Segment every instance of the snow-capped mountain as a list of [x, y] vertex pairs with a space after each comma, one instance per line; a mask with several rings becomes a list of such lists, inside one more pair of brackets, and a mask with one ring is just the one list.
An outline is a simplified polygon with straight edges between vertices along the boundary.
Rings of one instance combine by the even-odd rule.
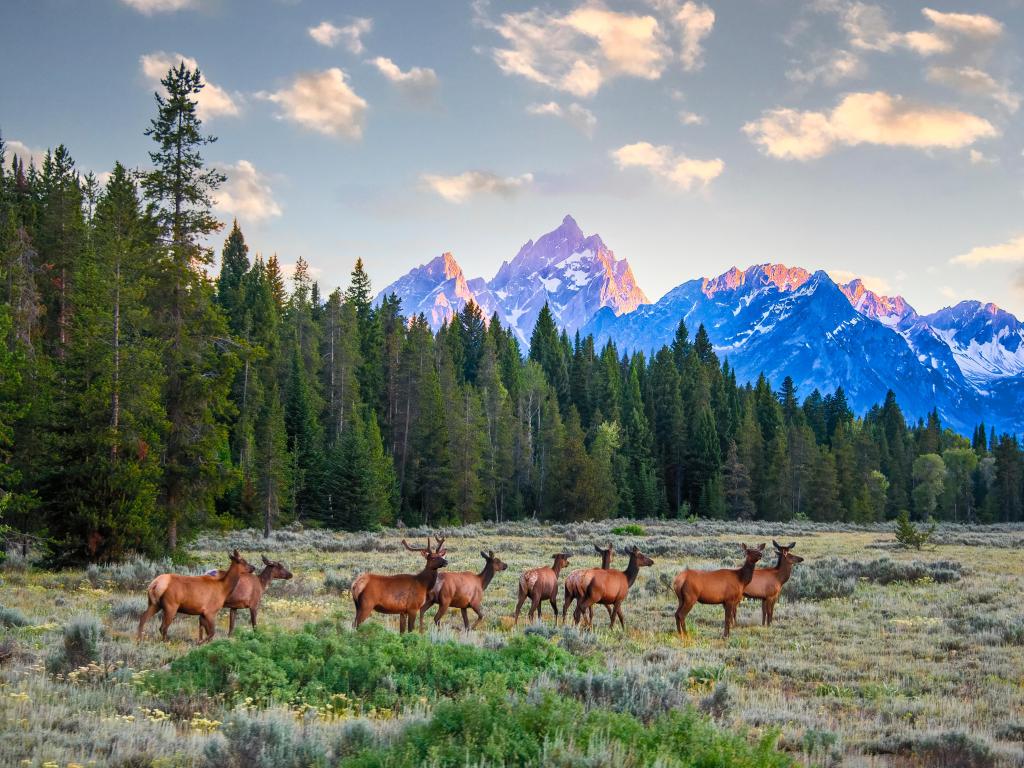
[[586, 323], [599, 308], [606, 307], [616, 315], [631, 311], [648, 301], [625, 259], [618, 259], [597, 234], [586, 237], [572, 216], [566, 216], [559, 227], [534, 241], [527, 241], [511, 261], [503, 262], [494, 278], [487, 283], [480, 279], [466, 280], [451, 254], [446, 254], [412, 271], [381, 291], [376, 300], [393, 292], [402, 299], [403, 312], [409, 316], [423, 312], [435, 329], [448, 320], [470, 300], [477, 301], [488, 318], [496, 309], [503, 324], [512, 327], [523, 344], [528, 342], [540, 310], [547, 302], [557, 325], [572, 333]]
[[685, 320], [692, 333], [703, 323], [718, 354], [728, 359], [741, 381], [754, 379], [763, 372], [775, 386], [790, 375], [804, 396], [815, 388], [827, 393], [842, 385], [852, 408], [860, 412], [882, 401], [891, 387], [908, 414], [922, 415], [936, 407], [959, 427], [967, 426], [976, 412], [976, 394], [962, 381], [947, 381], [943, 370], [924, 364], [893, 326], [896, 322], [882, 323], [856, 310], [853, 303], [825, 273], [764, 263], [742, 271], [734, 268], [716, 278], [692, 280], [679, 286], [656, 303], [616, 318], [602, 309], [582, 331], [593, 332], [599, 344], [611, 338], [621, 349], [652, 351], [671, 343], [680, 319]]
[[409, 317], [423, 313], [434, 330], [449, 321], [471, 301], [477, 302], [488, 318], [495, 309], [491, 295], [482, 279], [467, 280], [461, 268], [451, 253], [446, 252], [427, 263], [415, 268], [379, 293], [376, 300], [377, 304], [384, 295], [394, 294], [401, 299], [402, 312]]
[[923, 318], [949, 347], [965, 377], [978, 385], [986, 385], [997, 379], [1020, 376], [1024, 371], [1024, 326], [1016, 317], [993, 304], [976, 301], [963, 301], [953, 307], [942, 309]]

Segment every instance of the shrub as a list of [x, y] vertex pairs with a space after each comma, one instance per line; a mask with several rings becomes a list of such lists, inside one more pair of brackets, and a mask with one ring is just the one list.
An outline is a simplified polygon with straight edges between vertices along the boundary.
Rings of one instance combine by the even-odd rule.
[[324, 573], [324, 585], [325, 591], [340, 594], [350, 590], [353, 578], [335, 571], [329, 571]]
[[84, 614], [73, 618], [63, 629], [63, 644], [47, 659], [47, 669], [52, 673], [66, 671], [87, 665], [99, 660], [99, 642], [102, 632], [100, 621], [94, 615]]
[[683, 692], [685, 688], [676, 677], [661, 675], [652, 675], [646, 672], [628, 670], [617, 675], [606, 672], [563, 676], [558, 682], [557, 688], [562, 695], [570, 696], [582, 702], [588, 709], [601, 707], [627, 713], [645, 722], [650, 722], [657, 716], [669, 710], [683, 706], [686, 701]]
[[833, 558], [817, 561], [808, 565], [797, 566], [783, 590], [784, 597], [793, 600], [821, 600], [839, 597], [846, 597], [853, 593], [858, 578], [883, 585], [901, 582], [908, 583], [928, 579], [940, 583], [958, 582], [962, 577], [963, 568], [959, 562], [945, 560], [930, 562], [917, 561], [903, 562], [883, 557], [872, 561], [851, 561]]
[[612, 527], [610, 531], [612, 534], [622, 536], [645, 536], [646, 532], [643, 526], [633, 523], [624, 525]]
[[876, 742], [867, 746], [866, 751], [870, 754], [889, 754], [912, 757], [917, 764], [941, 766], [957, 766], [961, 768], [993, 768], [998, 763], [988, 744], [979, 739], [960, 732], [943, 732], [939, 733], [910, 734]]
[[327, 756], [324, 747], [316, 738], [297, 733], [292, 721], [276, 716], [251, 717], [237, 714], [223, 727], [218, 736], [207, 744], [201, 764], [213, 768], [306, 768], [310, 766], [327, 766]]
[[133, 621], [137, 621], [148, 606], [148, 599], [139, 597], [130, 597], [126, 598], [119, 598], [112, 601], [110, 605], [110, 618], [116, 620], [120, 619]]
[[21, 611], [16, 608], [12, 608], [0, 606], [0, 625], [7, 627], [22, 627], [30, 624], [29, 620]]
[[902, 510], [895, 524], [895, 537], [898, 544], [905, 548], [912, 548], [920, 550], [927, 545], [934, 534], [937, 526], [933, 522], [928, 529], [919, 529], [910, 522], [907, 510]]

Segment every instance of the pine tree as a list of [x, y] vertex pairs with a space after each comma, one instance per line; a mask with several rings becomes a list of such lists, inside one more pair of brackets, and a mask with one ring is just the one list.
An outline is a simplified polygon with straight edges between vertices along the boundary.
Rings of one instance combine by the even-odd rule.
[[750, 477], [746, 467], [740, 462], [735, 442], [730, 440], [723, 470], [723, 480], [725, 504], [728, 516], [732, 519], [747, 520], [754, 516], [754, 505], [750, 495]]
[[288, 451], [288, 441], [284, 410], [276, 384], [272, 382], [267, 392], [255, 429], [256, 454], [254, 460], [255, 505], [261, 516], [264, 537], [268, 537], [280, 518], [283, 506], [290, 506], [290, 488], [293, 469], [292, 459]]
[[236, 218], [233, 222], [232, 229], [223, 246], [221, 268], [217, 284], [217, 301], [223, 309], [233, 333], [240, 336], [246, 335], [243, 322], [244, 300], [241, 294], [243, 277], [249, 269], [248, 249]]

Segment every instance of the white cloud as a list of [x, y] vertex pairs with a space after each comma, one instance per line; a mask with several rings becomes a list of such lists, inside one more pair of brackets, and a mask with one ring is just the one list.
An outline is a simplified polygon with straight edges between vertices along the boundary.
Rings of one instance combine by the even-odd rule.
[[961, 35], [977, 40], [993, 40], [1001, 36], [1003, 31], [1003, 24], [997, 20], [989, 16], [981, 14], [945, 13], [928, 8], [924, 8], [921, 13], [932, 22], [936, 28], [949, 33]]
[[428, 188], [449, 202], [462, 203], [479, 194], [493, 194], [509, 198], [533, 183], [533, 174], [527, 173], [517, 176], [504, 177], [488, 171], [473, 170], [450, 176], [427, 174], [422, 174], [421, 179]]
[[867, 275], [847, 270], [837, 269], [828, 270], [829, 277], [835, 282], [841, 284], [848, 283], [856, 279], [860, 279], [865, 288], [877, 294], [884, 296], [890, 296], [894, 289], [893, 284], [887, 279], [879, 276]]
[[697, 160], [682, 154], [675, 154], [671, 147], [663, 145], [658, 146], [645, 142], [638, 142], [633, 144], [625, 145], [611, 152], [612, 157], [620, 169], [631, 168], [642, 168], [668, 181], [684, 190], [689, 190], [698, 185], [705, 187], [722, 173], [725, 166], [724, 161], [718, 158], [711, 160]]
[[590, 110], [578, 103], [574, 102], [563, 108], [559, 103], [552, 101], [544, 103], [529, 104], [526, 109], [528, 114], [539, 116], [551, 116], [563, 119], [582, 133], [588, 136], [592, 135], [597, 123], [597, 118]]
[[282, 211], [275, 199], [268, 179], [247, 160], [241, 160], [236, 163], [219, 166], [220, 170], [227, 176], [227, 181], [218, 192], [216, 198], [216, 208], [226, 214], [245, 221], [254, 222], [280, 216]]
[[951, 259], [951, 263], [968, 265], [972, 267], [988, 263], [1024, 263], [1024, 234], [1000, 244], [988, 246], [978, 246], [965, 253], [956, 256]]
[[[203, 78], [204, 86], [197, 97], [199, 117], [204, 120], [220, 116], [236, 116], [240, 114], [240, 107], [236, 98], [219, 86], [211, 82], [204, 74]], [[144, 76], [153, 88], [159, 88], [161, 79], [165, 77], [170, 69], [179, 66], [182, 61], [187, 67], [194, 70], [199, 68], [196, 59], [177, 53], [158, 51], [140, 56], [140, 67]]]
[[196, 7], [198, 5], [197, 0], [121, 0], [124, 4], [146, 15], [151, 15], [155, 13], [171, 12]]
[[357, 139], [361, 139], [367, 106], [367, 102], [355, 93], [347, 82], [347, 74], [338, 68], [332, 68], [322, 71], [297, 75], [289, 87], [272, 93], [262, 93], [257, 95], [279, 105], [282, 111], [280, 116], [304, 127], [326, 135]]
[[850, 51], [842, 49], [837, 49], [824, 56], [817, 56], [813, 66], [803, 68], [795, 67], [787, 71], [787, 78], [796, 82], [812, 83], [820, 81], [828, 85], [834, 85], [843, 80], [862, 77], [866, 70], [863, 59], [858, 55]]
[[651, 80], [659, 78], [667, 65], [672, 50], [665, 44], [658, 20], [650, 15], [638, 15], [615, 12], [596, 4], [581, 6], [564, 15], [544, 12], [539, 9], [503, 14], [499, 22], [483, 22], [503, 38], [508, 46], [493, 49], [493, 57], [501, 70], [582, 98], [593, 96], [607, 80], [625, 76]]
[[361, 38], [372, 30], [372, 19], [366, 18], [355, 18], [352, 23], [340, 27], [326, 20], [316, 26], [308, 28], [308, 33], [313, 40], [319, 44], [328, 47], [335, 47], [340, 41], [352, 54], [360, 55], [364, 52], [365, 48]]
[[9, 167], [10, 161], [14, 156], [18, 156], [27, 171], [30, 165], [34, 165], [37, 169], [41, 169], [46, 153], [45, 149], [32, 148], [20, 141], [11, 139], [5, 139], [5, 172]]
[[709, 6], [688, 0], [673, 17], [673, 21], [682, 31], [682, 45], [680, 56], [684, 69], [688, 71], [698, 70], [703, 67], [703, 41], [712, 31], [715, 20], [715, 13]]
[[768, 154], [775, 157], [804, 160], [820, 157], [840, 146], [866, 144], [908, 147], [919, 149], [945, 148], [952, 149], [966, 147], [979, 139], [997, 136], [996, 128], [980, 116], [950, 108], [917, 103], [880, 91], [870, 93], [853, 93], [846, 95], [829, 113], [781, 108], [764, 112], [760, 119], [743, 125], [743, 131]]
[[998, 161], [995, 158], [988, 156], [981, 152], [975, 149], [971, 149], [968, 154], [971, 165], [996, 165]]
[[704, 116], [693, 112], [683, 110], [678, 113], [679, 120], [682, 124], [687, 126], [700, 125], [705, 122]]
[[403, 72], [391, 59], [384, 57], [376, 57], [370, 61], [381, 73], [401, 91], [415, 100], [422, 101], [428, 101], [433, 97], [438, 85], [438, 78], [434, 70], [430, 68], [413, 67]]
[[1003, 106], [1011, 113], [1015, 113], [1020, 107], [1020, 96], [1011, 90], [1009, 84], [996, 81], [992, 76], [980, 69], [970, 66], [957, 67], [933, 66], [927, 70], [927, 77], [929, 81], [941, 84], [966, 94], [990, 99]]

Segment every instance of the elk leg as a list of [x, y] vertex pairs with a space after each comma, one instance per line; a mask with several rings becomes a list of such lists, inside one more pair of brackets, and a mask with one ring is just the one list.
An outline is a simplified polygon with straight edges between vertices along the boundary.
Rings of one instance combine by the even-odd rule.
[[686, 618], [695, 603], [695, 600], [681, 598], [675, 615], [677, 631], [681, 638], [688, 635], [686, 627]]
[[257, 626], [257, 617], [258, 609], [255, 605], [250, 608], [250, 616], [252, 629], [255, 630]]
[[588, 596], [577, 600], [576, 608], [574, 612], [574, 625], [578, 626], [583, 615], [590, 609], [592, 604]]
[[137, 642], [141, 641], [145, 624], [160, 610], [160, 606], [156, 603], [150, 602], [140, 619], [136, 638]]
[[160, 629], [162, 640], [167, 641], [168, 639], [168, 629], [174, 618], [177, 611], [177, 607], [170, 608], [165, 606]]
[[766, 599], [761, 599], [761, 606], [762, 626], [767, 626], [769, 622], [768, 623], [768, 618], [769, 610], [768, 603]]
[[728, 638], [730, 634], [731, 621], [733, 608], [732, 604], [728, 603], [724, 603], [723, 605], [725, 613], [724, 630], [723, 638]]
[[550, 601], [553, 610], [554, 616], [555, 625], [557, 626], [559, 614], [557, 604], [557, 592], [551, 596]]
[[399, 628], [400, 634], [404, 634], [406, 631], [407, 614], [403, 613], [399, 617], [400, 630]]
[[233, 633], [235, 625], [236, 617], [236, 609], [232, 608], [229, 611], [229, 627], [228, 636], [230, 637]]
[[475, 630], [479, 624], [483, 621], [484, 617], [479, 603], [469, 606], [473, 609], [477, 616], [477, 618], [470, 629]]
[[612, 626], [614, 626], [614, 616], [618, 616], [620, 627], [624, 632], [624, 618], [621, 605], [621, 602], [615, 604], [613, 618], [612, 622]]
[[539, 595], [531, 596], [531, 606], [528, 617], [530, 622], [533, 623], [538, 618], [542, 618], [541, 611], [541, 607], [542, 603]]
[[416, 627], [416, 623], [417, 609], [413, 608], [407, 615], [407, 624], [408, 632], [410, 633], [414, 631]]
[[[564, 590], [562, 617], [562, 622], [563, 626], [565, 623], [567, 612], [571, 603], [575, 600], [575, 596], [571, 595], [568, 585]], [[556, 624], [557, 622], [557, 615], [556, 617]]]
[[[427, 611], [434, 603], [429, 597], [424, 603], [419, 612], [419, 628], [422, 633], [424, 626], [424, 616]], [[436, 614], [435, 616], [435, 624], [436, 622]]]
[[770, 602], [766, 600], [767, 610], [767, 625], [770, 627], [773, 621], [775, 602], [776, 601], [772, 600]]
[[357, 606], [357, 610], [354, 622], [354, 628], [358, 628], [361, 624], [365, 622], [372, 612], [372, 608], [361, 604]]
[[[467, 608], [461, 608], [461, 613], [464, 624], [465, 631], [469, 631], [470, 627], [468, 617], [468, 613]], [[557, 621], [557, 613], [556, 615], [556, 623]]]
[[438, 604], [438, 609], [435, 615], [433, 620], [436, 627], [439, 627], [442, 618], [448, 610], [449, 605], [442, 602]]
[[527, 595], [520, 590], [518, 595], [517, 604], [514, 615], [514, 625], [517, 625], [519, 618], [521, 609], [526, 599]]

